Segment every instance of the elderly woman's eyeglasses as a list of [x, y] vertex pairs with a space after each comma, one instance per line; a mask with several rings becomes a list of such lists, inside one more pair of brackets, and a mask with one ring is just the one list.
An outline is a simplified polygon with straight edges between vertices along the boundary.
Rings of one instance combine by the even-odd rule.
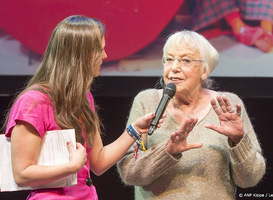
[[180, 66], [185, 67], [187, 68], [192, 67], [193, 63], [196, 61], [201, 62], [205, 62], [202, 60], [197, 60], [185, 58], [178, 59], [180, 58], [163, 57], [162, 59], [162, 63], [167, 66], [170, 66], [174, 64], [175, 60], [177, 60], [179, 62]]

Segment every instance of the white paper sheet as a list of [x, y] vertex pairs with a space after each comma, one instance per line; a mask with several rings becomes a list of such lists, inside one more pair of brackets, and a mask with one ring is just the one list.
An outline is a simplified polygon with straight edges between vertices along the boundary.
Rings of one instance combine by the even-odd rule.
[[[39, 165], [51, 166], [65, 164], [69, 162], [69, 152], [66, 143], [71, 142], [76, 149], [75, 130], [73, 129], [68, 129], [66, 130], [61, 130], [47, 131], [45, 136], [42, 141], [41, 146], [41, 150], [38, 162]], [[75, 185], [77, 184], [77, 173], [70, 175], [66, 177], [53, 182], [49, 184], [42, 185], [34, 187], [19, 187], [14, 180], [11, 166], [10, 139], [5, 137], [5, 135], [0, 135], [0, 145], [1, 149], [0, 152], [0, 168], [1, 166], [0, 181], [1, 191], [31, 190], [41, 188], [56, 188]]]

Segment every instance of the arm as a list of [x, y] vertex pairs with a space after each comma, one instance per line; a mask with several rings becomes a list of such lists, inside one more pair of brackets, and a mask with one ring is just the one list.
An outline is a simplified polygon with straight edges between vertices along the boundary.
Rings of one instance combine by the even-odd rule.
[[19, 122], [12, 130], [11, 139], [11, 155], [12, 167], [14, 178], [17, 184], [22, 187], [27, 186], [36, 186], [49, 183], [59, 179], [77, 172], [82, 168], [86, 161], [86, 153], [85, 148], [81, 145], [77, 143], [77, 150], [74, 150], [71, 144], [68, 146], [70, 153], [70, 162], [64, 165], [52, 166], [45, 166], [37, 165], [38, 156], [39, 156], [41, 138], [36, 129], [31, 125], [27, 123], [23, 122]]
[[[147, 185], [160, 176], [166, 171], [176, 164], [179, 161], [166, 152], [164, 145], [165, 141], [161, 141], [161, 143], [148, 149], [147, 151], [139, 151], [137, 159], [134, 156], [134, 147], [131, 147], [124, 157], [118, 162], [117, 167], [120, 175], [122, 179], [126, 184], [133, 185]], [[161, 99], [154, 97], [146, 96], [147, 93], [141, 93], [135, 97], [130, 113], [129, 118], [127, 124], [128, 125], [144, 114], [155, 110], [157, 103]], [[148, 135], [143, 135], [142, 138], [147, 148], [149, 146], [148, 141]], [[154, 102], [149, 102], [153, 105], [150, 105], [148, 101], [144, 103], [142, 101], [153, 98]], [[158, 131], [164, 131], [161, 129], [159, 130], [155, 130]], [[157, 134], [157, 131], [153, 134]]]
[[103, 147], [102, 139], [101, 138], [99, 132], [97, 132], [94, 138], [93, 142], [92, 149], [89, 155], [90, 163], [90, 168], [94, 174], [99, 175], [103, 174], [106, 171], [116, 163], [126, 152], [134, 142], [134, 141], [125, 130], [120, 137], [110, 144], [106, 146]]
[[128, 151], [126, 155], [119, 161], [117, 165], [119, 174], [124, 182], [129, 185], [148, 185], [151, 183], [179, 162], [181, 156], [176, 158], [166, 152], [165, 147], [163, 142], [157, 145], [150, 148], [146, 151], [140, 151], [137, 158], [134, 157], [134, 149], [132, 148]]
[[247, 114], [244, 109], [242, 117], [244, 128], [246, 133], [243, 139], [235, 146], [229, 146], [230, 153], [231, 157], [231, 165], [232, 175], [234, 180], [237, 185], [243, 188], [252, 187], [258, 184], [264, 175], [266, 170], [265, 160], [262, 154], [261, 148], [257, 138]]
[[[257, 139], [256, 135], [254, 131], [251, 123], [249, 119], [243, 103], [236, 95], [230, 95], [229, 100], [224, 95], [222, 98], [216, 97], [219, 104], [219, 108], [216, 104], [215, 100], [212, 100], [212, 105], [216, 113], [219, 117], [220, 122], [220, 126], [211, 125], [207, 125], [206, 127], [216, 131], [228, 137], [228, 145], [231, 157], [231, 164], [232, 176], [234, 180], [237, 185], [244, 188], [254, 186], [260, 181], [263, 176], [265, 172], [265, 161], [261, 153], [261, 148]], [[232, 108], [231, 101], [237, 106], [234, 112], [229, 112]]]
[[[104, 146], [103, 145], [102, 140], [99, 133], [97, 132], [94, 138], [93, 142], [92, 149], [89, 156], [90, 162], [90, 167], [92, 171], [93, 172], [97, 175], [101, 175], [111, 167], [122, 158], [122, 157], [127, 151], [134, 143], [135, 142], [132, 138], [128, 133], [127, 131], [124, 131], [118, 139], [108, 145]], [[147, 133], [151, 121], [154, 116], [154, 114], [150, 113], [142, 117], [141, 117], [135, 121], [134, 126], [135, 130], [140, 134]], [[162, 120], [159, 122], [161, 123], [164, 121]]]

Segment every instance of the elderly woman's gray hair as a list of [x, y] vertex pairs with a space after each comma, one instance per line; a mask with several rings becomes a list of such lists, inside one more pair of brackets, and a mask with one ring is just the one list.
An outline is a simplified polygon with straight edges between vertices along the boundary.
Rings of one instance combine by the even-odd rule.
[[[217, 50], [213, 47], [207, 39], [203, 36], [194, 31], [187, 30], [183, 30], [178, 32], [177, 32], [169, 36], [163, 48], [163, 58], [167, 54], [170, 49], [175, 48], [183, 48], [182, 43], [181, 45], [182, 42], [188, 46], [199, 50], [201, 58], [204, 61], [203, 64], [207, 72], [208, 76], [215, 68], [218, 63], [219, 59], [219, 54]], [[207, 77], [206, 79], [202, 81], [202, 85], [205, 89], [206, 88], [214, 89], [213, 84], [214, 80]], [[166, 85], [165, 84], [162, 77], [160, 80], [160, 84], [162, 88]]]
[[219, 59], [219, 54], [218, 52], [210, 43], [205, 37], [195, 32], [195, 31], [184, 30], [175, 33], [168, 38], [163, 48], [163, 56], [165, 56], [169, 49], [173, 48], [174, 47], [183, 48], [183, 46], [181, 46], [181, 42], [185, 43], [190, 46], [194, 48], [199, 49], [200, 54], [206, 68], [208, 74], [209, 74], [213, 71], [217, 64]]

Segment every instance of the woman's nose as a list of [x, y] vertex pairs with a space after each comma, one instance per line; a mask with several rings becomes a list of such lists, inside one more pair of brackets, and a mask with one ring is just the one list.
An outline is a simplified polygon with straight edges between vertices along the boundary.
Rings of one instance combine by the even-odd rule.
[[180, 71], [181, 69], [181, 65], [179, 61], [180, 60], [175, 60], [172, 65], [172, 69], [171, 67], [172, 71]]

